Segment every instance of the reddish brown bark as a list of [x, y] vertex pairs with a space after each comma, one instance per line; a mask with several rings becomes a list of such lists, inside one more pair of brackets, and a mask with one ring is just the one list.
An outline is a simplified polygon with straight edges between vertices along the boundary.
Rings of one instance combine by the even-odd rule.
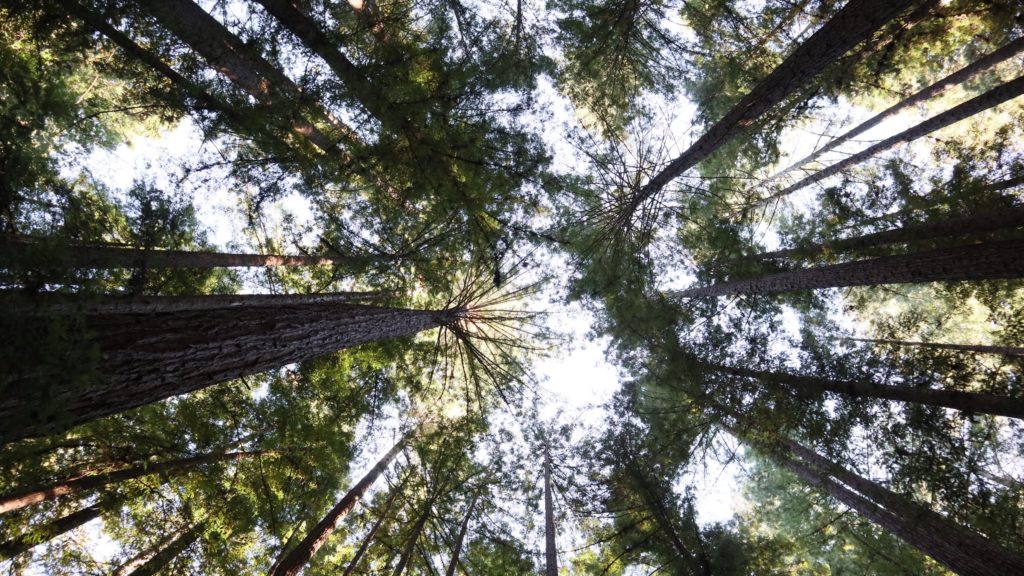
[[294, 576], [300, 572], [364, 495], [369, 488], [379, 477], [403, 448], [409, 437], [408, 434], [394, 445], [360, 481], [356, 483], [294, 549], [282, 555], [267, 576]]

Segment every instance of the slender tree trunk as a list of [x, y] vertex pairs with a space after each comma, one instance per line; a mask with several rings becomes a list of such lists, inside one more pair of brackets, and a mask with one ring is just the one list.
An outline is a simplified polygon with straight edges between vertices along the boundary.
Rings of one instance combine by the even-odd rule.
[[[454, 322], [463, 313], [459, 310], [425, 311], [318, 301], [322, 298], [314, 294], [300, 304], [291, 296], [279, 305], [270, 304], [268, 296], [258, 298], [259, 305], [137, 313], [84, 313], [84, 322], [102, 356], [98, 364], [99, 382], [87, 386], [58, 381], [48, 401], [65, 415], [63, 424], [73, 426], [173, 396], [195, 391], [220, 382], [266, 371], [366, 343], [406, 336]], [[0, 398], [0, 440], [10, 440], [54, 431], [56, 424], [42, 421], [14, 429], [3, 422], [32, 411], [34, 406], [18, 397]], [[46, 322], [26, 315], [25, 322]]]
[[876, 126], [885, 120], [936, 96], [941, 94], [951, 87], [958, 85], [994, 66], [1024, 52], [1024, 36], [1011, 42], [991, 53], [980, 58], [969, 65], [947, 76], [890, 107], [838, 137], [830, 141], [826, 145], [769, 178], [764, 184], [772, 181], [816, 160], [823, 154], [834, 149]]
[[[281, 71], [253, 51], [202, 8], [190, 0], [144, 0], [139, 3], [164, 26], [204, 58], [209, 64], [239, 87], [264, 104], [296, 106], [329, 123], [342, 139], [350, 143], [359, 142], [357, 135], [318, 106], [310, 104], [300, 88]], [[337, 153], [337, 137], [326, 134], [307, 119], [297, 114], [291, 120], [294, 129], [323, 151]]]
[[759, 261], [782, 258], [803, 257], [813, 257], [831, 253], [835, 253], [927, 239], [962, 236], [1024, 226], [1024, 207], [1011, 207], [1005, 209], [981, 212], [965, 216], [943, 220], [908, 224], [900, 228], [882, 231], [849, 238], [828, 241], [818, 244], [757, 254], [743, 259]]
[[551, 466], [550, 455], [545, 447], [544, 462], [544, 494], [545, 516], [545, 576], [558, 576], [558, 563], [556, 543], [556, 530], [554, 518], [553, 503], [551, 480]]
[[815, 173], [757, 202], [765, 202], [778, 199], [807, 186], [825, 179], [899, 145], [907, 143], [1020, 96], [1024, 93], [1024, 75], [988, 91], [898, 134], [871, 146], [866, 149]]
[[998, 346], [976, 345], [957, 344], [911, 341], [880, 339], [858, 338], [840, 338], [838, 340], [895, 346], [914, 347], [945, 350], [972, 352], [1000, 355], [1024, 357], [1024, 348], [1011, 346]]
[[919, 3], [915, 0], [851, 0], [806, 41], [795, 49], [788, 57], [699, 139], [649, 180], [638, 192], [627, 208], [628, 215], [634, 213], [639, 205], [660, 191], [664, 186], [710, 155], [727, 142], [745, 131], [766, 112], [805, 85], [856, 45], [871, 38], [874, 32], [912, 5]]
[[386, 520], [389, 513], [399, 493], [399, 488], [396, 488], [389, 496], [381, 513], [367, 534], [362, 541], [345, 570], [342, 576], [351, 576], [358, 566], [361, 559], [373, 541], [380, 528]]
[[467, 509], [454, 545], [451, 558], [445, 573], [446, 576], [455, 576], [459, 561], [460, 555], [473, 511], [476, 505], [478, 496], [474, 495]]
[[168, 543], [162, 547], [142, 565], [128, 573], [128, 576], [153, 576], [159, 573], [179, 555], [201, 537], [205, 528], [205, 522], [199, 522], [187, 530], [179, 533]]
[[104, 509], [103, 503], [98, 503], [56, 519], [44, 525], [31, 528], [28, 533], [11, 539], [0, 544], [0, 560], [10, 559], [29, 550], [34, 547], [49, 541], [86, 523], [100, 516]]
[[441, 492], [437, 491], [427, 499], [422, 511], [412, 529], [407, 539], [397, 565], [392, 573], [392, 576], [401, 576], [411, 560], [418, 541], [430, 517], [433, 508], [433, 504]]
[[809, 268], [767, 275], [757, 278], [722, 282], [705, 287], [669, 292], [669, 296], [680, 298], [704, 297], [743, 294], [755, 295], [813, 289], [943, 281], [1010, 279], [1024, 277], [1024, 239], [991, 241], [970, 245], [939, 249], [909, 254], [883, 257]]
[[355, 484], [293, 550], [282, 553], [274, 568], [269, 572], [269, 576], [294, 576], [300, 572], [365, 494], [368, 489], [385, 470], [404, 447], [409, 437], [408, 433], [394, 445], [361, 480]]
[[110, 574], [110, 576], [127, 576], [150, 560], [156, 557], [160, 552], [180, 539], [189, 530], [183, 529], [166, 535], [161, 538], [152, 546], [143, 550], [115, 569]]
[[769, 383], [788, 387], [809, 394], [818, 394], [826, 391], [854, 397], [894, 400], [908, 403], [944, 407], [970, 413], [982, 413], [1024, 419], [1024, 398], [1017, 398], [972, 392], [880, 384], [868, 381], [838, 380], [728, 366], [720, 364], [699, 362], [704, 368], [740, 377], [752, 378]]
[[23, 508], [30, 505], [67, 495], [95, 489], [108, 485], [150, 475], [184, 471], [206, 464], [238, 460], [266, 454], [266, 451], [253, 451], [206, 454], [156, 463], [148, 462], [110, 472], [75, 476], [62, 481], [35, 486], [0, 495], [0, 514]]
[[[343, 257], [245, 254], [139, 248], [121, 244], [69, 242], [54, 246], [57, 255], [62, 258], [61, 264], [74, 268], [195, 268], [307, 266], [349, 264], [359, 260]], [[0, 266], [18, 266], [27, 261], [31, 261], [31, 255], [40, 248], [49, 249], [45, 244], [48, 239], [21, 235], [6, 235], [0, 238]]]

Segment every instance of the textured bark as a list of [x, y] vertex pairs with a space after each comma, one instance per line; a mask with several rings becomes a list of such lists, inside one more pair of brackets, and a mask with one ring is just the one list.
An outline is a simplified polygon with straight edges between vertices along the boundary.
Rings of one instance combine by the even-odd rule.
[[363, 478], [350, 489], [344, 496], [307, 535], [294, 549], [282, 554], [268, 576], [293, 576], [299, 573], [356, 505], [363, 497], [368, 489], [386, 469], [394, 458], [403, 448], [409, 437], [408, 434], [392, 447]]
[[[323, 297], [314, 295], [295, 303], [296, 297], [287, 297], [282, 304], [273, 304], [273, 297], [257, 297], [257, 305], [240, 304], [229, 307], [145, 313], [84, 313], [84, 321], [102, 355], [99, 365], [102, 382], [88, 386], [56, 385], [50, 401], [67, 415], [64, 424], [73, 426], [177, 395], [192, 392], [220, 382], [262, 372], [370, 342], [410, 335], [457, 320], [460, 311], [424, 311], [319, 301]], [[8, 440], [49, 432], [55, 426], [45, 421], [13, 430], [2, 425], [5, 419], [33, 408], [15, 397], [0, 399], [0, 439]]]
[[1016, 239], [945, 248], [910, 254], [884, 257], [809, 268], [767, 275], [757, 278], [722, 282], [705, 287], [669, 292], [669, 296], [683, 298], [747, 294], [755, 295], [813, 289], [890, 284], [1019, 278], [1024, 277], [1024, 240]]
[[999, 210], [987, 211], [944, 220], [908, 224], [900, 228], [877, 232], [854, 237], [829, 241], [814, 245], [774, 251], [753, 255], [745, 259], [759, 261], [779, 258], [810, 257], [887, 245], [895, 243], [910, 242], [925, 239], [962, 236], [1024, 226], [1024, 207], [1012, 207]]
[[98, 503], [51, 521], [45, 525], [32, 528], [29, 534], [13, 538], [0, 544], [0, 561], [12, 558], [27, 551], [36, 546], [49, 541], [86, 523], [100, 516], [104, 508], [102, 503]]
[[23, 508], [30, 505], [67, 495], [95, 489], [111, 484], [155, 474], [185, 471], [206, 464], [240, 460], [266, 453], [261, 451], [252, 452], [235, 452], [207, 454], [161, 462], [141, 464], [105, 473], [80, 475], [60, 481], [17, 490], [0, 496], [0, 514]]
[[962, 83], [986, 70], [1019, 54], [1024, 51], [1024, 37], [1021, 37], [984, 56], [967, 66], [945, 77], [890, 107], [827, 143], [826, 145], [768, 179], [766, 183], [776, 179], [814, 161], [822, 155], [845, 143], [876, 126], [885, 120], [936, 96], [940, 95], [948, 89]]
[[474, 496], [467, 509], [460, 527], [452, 552], [452, 556], [446, 570], [446, 576], [455, 576], [459, 561], [461, 552], [472, 514], [477, 502], [477, 497]]
[[[245, 254], [139, 248], [121, 244], [69, 242], [54, 247], [67, 261], [61, 263], [73, 268], [195, 268], [307, 266], [347, 264], [361, 260], [339, 257]], [[16, 266], [38, 248], [48, 249], [45, 238], [17, 235], [4, 235], [0, 240], [0, 266]]]
[[816, 394], [826, 391], [856, 397], [894, 400], [909, 403], [943, 407], [971, 413], [983, 413], [1024, 419], [1024, 399], [980, 393], [917, 387], [880, 384], [869, 381], [838, 380], [728, 366], [714, 363], [701, 363], [705, 368], [736, 376], [750, 378], [799, 390], [805, 393]]
[[851, 0], [806, 41], [795, 49], [782, 63], [752, 89], [749, 93], [692, 145], [655, 175], [639, 190], [627, 209], [629, 214], [635, 212], [639, 205], [657, 193], [671, 181], [709, 156], [726, 143], [746, 130], [767, 111], [804, 86], [856, 45], [870, 38], [873, 33], [909, 7], [920, 2], [913, 0]]
[[139, 3], [164, 26], [204, 58], [211, 66], [260, 102], [269, 105], [286, 105], [299, 108], [328, 123], [338, 136], [327, 135], [301, 114], [297, 113], [290, 119], [294, 130], [304, 136], [317, 147], [326, 152], [337, 152], [338, 137], [351, 143], [360, 141], [354, 133], [319, 107], [311, 104], [298, 86], [282, 72], [260, 56], [255, 54], [237, 37], [199, 6], [190, 0], [144, 0]]
[[0, 296], [7, 296], [9, 309], [25, 313], [60, 313], [111, 314], [154, 314], [191, 311], [231, 309], [262, 308], [272, 309], [284, 305], [298, 305], [344, 303], [377, 299], [388, 296], [388, 292], [369, 291], [365, 292], [343, 292], [316, 294], [230, 295], [176, 296], [106, 296], [101, 301], [91, 301], [59, 294], [40, 294], [27, 298], [16, 298], [14, 294], [0, 292]]
[[558, 576], [558, 563], [556, 543], [556, 530], [554, 518], [551, 477], [551, 466], [550, 455], [545, 448], [544, 461], [544, 495], [545, 517], [545, 576]]
[[913, 347], [970, 352], [1011, 356], [1024, 357], [1024, 348], [1011, 346], [995, 346], [941, 343], [897, 340], [881, 339], [855, 338], [841, 338], [841, 340], [848, 341], [896, 346]]
[[143, 564], [129, 573], [128, 576], [153, 576], [159, 573], [173, 560], [201, 537], [206, 524], [201, 521], [189, 529], [179, 534]]
[[866, 149], [815, 173], [761, 200], [765, 202], [778, 199], [807, 186], [825, 179], [899, 145], [910, 142], [943, 128], [1020, 96], [1024, 93], [1024, 75], [1016, 79], [1003, 84], [927, 120], [911, 128], [871, 146]]
[[358, 566], [361, 559], [373, 541], [377, 533], [386, 520], [387, 516], [398, 496], [400, 489], [396, 488], [389, 496], [380, 515], [362, 541], [345, 570], [342, 576], [351, 576], [355, 571]]

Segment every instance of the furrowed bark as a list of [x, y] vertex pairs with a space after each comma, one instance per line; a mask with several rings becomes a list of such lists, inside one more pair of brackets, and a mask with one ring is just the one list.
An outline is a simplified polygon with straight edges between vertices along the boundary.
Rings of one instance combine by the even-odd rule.
[[782, 198], [793, 192], [825, 179], [899, 145], [907, 143], [979, 113], [1021, 96], [1024, 92], [1024, 76], [1014, 79], [933, 117], [911, 128], [871, 146], [866, 149], [815, 173], [757, 202], [762, 203]]
[[404, 447], [410, 436], [407, 434], [386, 453], [368, 473], [355, 485], [344, 496], [307, 535], [295, 548], [283, 554], [267, 576], [294, 576], [300, 572], [364, 495], [369, 488], [390, 464], [393, 459]]
[[1024, 52], [1024, 37], [1021, 37], [992, 52], [963, 68], [945, 77], [890, 107], [831, 141], [821, 148], [772, 176], [762, 184], [771, 182], [801, 167], [814, 161], [822, 155], [845, 143], [876, 126], [885, 120], [920, 103], [937, 96], [954, 86], [958, 85], [1004, 61]]
[[910, 7], [920, 2], [909, 0], [851, 0], [804, 43], [795, 49], [787, 58], [699, 139], [649, 180], [637, 193], [626, 209], [627, 214], [633, 214], [641, 204], [659, 192], [671, 181], [709, 156], [728, 141], [742, 133], [766, 112], [817, 76], [853, 47], [871, 37], [877, 30]]
[[1007, 279], [1024, 277], [1024, 240], [1016, 239], [945, 248], [910, 254], [884, 257], [809, 268], [767, 275], [759, 278], [721, 282], [707, 287], [668, 292], [668, 296], [678, 298], [703, 297], [742, 294], [756, 295], [812, 289], [944, 281]]
[[0, 292], [0, 297], [8, 297], [5, 303], [10, 309], [20, 312], [57, 313], [116, 314], [136, 314], [140, 315], [203, 310], [266, 308], [271, 310], [282, 305], [301, 305], [342, 303], [372, 300], [390, 296], [389, 292], [369, 291], [365, 292], [342, 292], [318, 294], [229, 295], [179, 296], [106, 296], [100, 301], [85, 300], [72, 296], [51, 293], [34, 295], [28, 298], [19, 298], [14, 294]]
[[10, 559], [52, 539], [81, 526], [94, 519], [99, 517], [104, 509], [103, 503], [97, 503], [52, 521], [43, 526], [33, 527], [28, 534], [13, 538], [0, 544], [0, 560]]

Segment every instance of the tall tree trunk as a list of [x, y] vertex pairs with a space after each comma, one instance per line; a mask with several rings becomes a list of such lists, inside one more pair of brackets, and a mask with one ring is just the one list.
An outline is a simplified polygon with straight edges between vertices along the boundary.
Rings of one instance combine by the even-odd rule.
[[477, 502], [478, 496], [474, 495], [467, 509], [460, 527], [456, 540], [454, 544], [450, 561], [446, 570], [445, 576], [455, 576], [457, 568], [459, 563], [460, 555], [467, 532], [472, 514]]
[[282, 553], [274, 567], [268, 574], [272, 576], [293, 576], [299, 573], [356, 505], [363, 497], [368, 489], [385, 470], [404, 447], [410, 436], [409, 433], [400, 439], [375, 465], [363, 478], [359, 480], [307, 535], [293, 550]]
[[546, 447], [545, 449], [544, 460], [544, 495], [545, 517], [545, 576], [558, 576], [558, 563], [556, 543], [556, 530], [554, 518], [553, 503], [551, 480], [551, 464], [550, 455]]
[[882, 231], [849, 238], [828, 241], [813, 245], [756, 254], [742, 259], [759, 261], [782, 258], [803, 257], [813, 257], [831, 253], [835, 253], [927, 239], [962, 236], [1024, 226], [1024, 207], [1012, 207], [1004, 209], [980, 212], [973, 214], [949, 219], [908, 224], [900, 228]]
[[1000, 355], [1024, 357], [1024, 347], [956, 344], [927, 342], [862, 338], [839, 338], [839, 340], [854, 342], [877, 344], [894, 346], [913, 347], [946, 350], [972, 352]]
[[736, 367], [699, 361], [701, 367], [735, 376], [755, 379], [772, 384], [784, 386], [809, 394], [818, 394], [826, 391], [854, 397], [894, 400], [908, 403], [943, 407], [971, 413], [982, 413], [1024, 419], [1024, 398], [1017, 398], [972, 392], [882, 384], [869, 381], [838, 380]]
[[362, 541], [345, 570], [342, 576], [351, 576], [357, 568], [362, 557], [373, 541], [380, 528], [386, 520], [389, 513], [400, 491], [401, 485], [395, 488], [389, 496], [379, 516], [371, 528]]
[[809, 268], [767, 275], [757, 278], [722, 282], [705, 287], [668, 292], [669, 296], [680, 298], [704, 297], [743, 294], [755, 295], [813, 289], [890, 284], [1019, 278], [1024, 276], [1024, 239], [991, 241], [970, 245], [945, 248], [909, 254], [883, 257]]
[[[310, 266], [347, 264], [364, 260], [344, 257], [271, 255], [138, 248], [126, 245], [110, 243], [63, 242], [53, 247], [57, 256], [62, 258], [61, 264], [74, 268], [196, 268]], [[40, 249], [49, 251], [48, 239], [21, 235], [5, 235], [0, 238], [0, 266], [17, 266], [26, 261], [31, 261], [32, 254]]]
[[333, 128], [337, 136], [326, 134], [298, 112], [291, 119], [294, 130], [325, 152], [338, 153], [337, 137], [351, 144], [360, 142], [357, 135], [317, 105], [312, 104], [297, 85], [281, 71], [253, 51], [202, 8], [190, 0], [144, 0], [139, 3], [164, 26], [205, 59], [209, 64], [239, 87], [264, 104], [294, 106], [326, 122]]
[[187, 529], [182, 529], [160, 537], [153, 546], [144, 549], [111, 572], [109, 576], [128, 576], [134, 571], [142, 566], [147, 562], [156, 557], [160, 552], [176, 542], [189, 530]]
[[1024, 37], [1021, 37], [982, 57], [965, 67], [951, 74], [897, 103], [834, 139], [821, 148], [772, 176], [762, 184], [773, 181], [801, 167], [814, 161], [822, 155], [845, 143], [876, 126], [885, 120], [943, 93], [948, 89], [962, 83], [986, 70], [1019, 54], [1024, 50]]
[[86, 523], [100, 516], [104, 509], [104, 503], [101, 502], [56, 519], [44, 525], [31, 528], [28, 533], [11, 539], [0, 544], [0, 560], [10, 559], [29, 550], [34, 547], [49, 541]]
[[148, 462], [129, 467], [104, 473], [80, 475], [57, 482], [34, 486], [0, 495], [0, 514], [20, 509], [33, 504], [84, 491], [100, 488], [104, 486], [149, 475], [185, 471], [206, 464], [238, 460], [266, 454], [266, 451], [253, 451], [206, 454], [156, 463]]
[[430, 517], [435, 502], [440, 493], [438, 486], [436, 491], [428, 498], [424, 505], [423, 509], [406, 540], [405, 545], [393, 572], [391, 576], [402, 576], [411, 559], [421, 535]]
[[162, 571], [173, 560], [201, 537], [205, 528], [205, 522], [199, 522], [187, 530], [179, 533], [168, 543], [160, 548], [157, 552], [140, 566], [129, 572], [127, 576], [154, 576]]
[[1024, 94], [1024, 75], [988, 91], [944, 112], [930, 118], [911, 128], [871, 146], [866, 149], [815, 173], [757, 202], [766, 202], [781, 198], [795, 191], [834, 175], [901, 144], [907, 143], [981, 112], [997, 106]]
[[254, 309], [265, 308], [271, 311], [283, 305], [337, 304], [384, 298], [394, 293], [375, 291], [362, 292], [342, 292], [315, 294], [219, 294], [196, 296], [131, 296], [105, 295], [102, 300], [94, 301], [77, 296], [52, 293], [38, 294], [26, 298], [20, 295], [0, 292], [0, 297], [8, 309], [23, 313], [66, 314], [80, 313], [93, 315], [116, 314], [162, 314], [175, 312]]
[[[98, 367], [100, 382], [87, 386], [58, 381], [48, 401], [65, 415], [63, 424], [72, 426], [177, 395], [192, 392], [220, 382], [266, 371], [359, 345], [404, 336], [455, 322], [463, 312], [459, 310], [425, 311], [318, 301], [320, 297], [314, 294], [302, 303], [290, 296], [280, 305], [269, 304], [272, 298], [260, 297], [257, 307], [244, 304], [231, 307], [134, 313], [84, 313], [84, 321], [102, 355]], [[13, 397], [0, 399], [0, 439], [5, 441], [53, 431], [57, 426], [47, 421], [15, 428], [3, 422], [32, 412], [31, 402]], [[46, 322], [26, 314], [25, 322]]]
[[637, 193], [626, 209], [627, 214], [633, 214], [641, 204], [656, 194], [671, 181], [709, 156], [727, 142], [745, 131], [766, 112], [805, 85], [856, 45], [871, 38], [874, 32], [912, 5], [920, 3], [916, 0], [851, 0], [806, 41], [795, 49], [790, 55], [691, 146], [651, 178]]

